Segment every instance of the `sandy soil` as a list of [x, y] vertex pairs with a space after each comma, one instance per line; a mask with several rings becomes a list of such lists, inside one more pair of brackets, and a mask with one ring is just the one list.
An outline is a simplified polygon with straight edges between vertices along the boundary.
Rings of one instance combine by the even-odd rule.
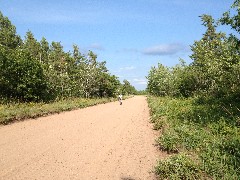
[[24, 179], [57, 179], [79, 179], [83, 180], [94, 179], [106, 180], [123, 179], [121, 180], [155, 179], [153, 172], [152, 174], [153, 167], [159, 157], [159, 153], [155, 145], [156, 132], [152, 131], [152, 126], [149, 122], [149, 111], [147, 105], [146, 98], [141, 96], [137, 96], [124, 101], [121, 107], [118, 102], [114, 102], [87, 108], [39, 118], [16, 123], [5, 126], [0, 126], [0, 179], [15, 179], [19, 180]]

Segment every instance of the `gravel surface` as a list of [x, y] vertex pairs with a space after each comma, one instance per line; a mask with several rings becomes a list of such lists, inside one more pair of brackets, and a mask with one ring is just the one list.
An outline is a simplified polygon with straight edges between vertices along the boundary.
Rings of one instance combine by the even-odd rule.
[[114, 102], [48, 116], [35, 119], [31, 119], [0, 127], [0, 179], [15, 179], [19, 180], [24, 179], [47, 179], [52, 180], [67, 179], [90, 180], [94, 179], [105, 180], [121, 180], [156, 179], [152, 171], [157, 159], [162, 156], [155, 145], [156, 132], [152, 131], [152, 125], [149, 121], [149, 111], [145, 97], [141, 96], [137, 96], [123, 101], [123, 105], [119, 105], [119, 102]]

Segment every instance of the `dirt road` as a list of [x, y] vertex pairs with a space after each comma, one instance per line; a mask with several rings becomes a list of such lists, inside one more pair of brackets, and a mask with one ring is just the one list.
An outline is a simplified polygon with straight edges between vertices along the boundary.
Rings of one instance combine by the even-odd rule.
[[107, 180], [123, 179], [122, 180], [154, 179], [154, 175], [151, 171], [157, 160], [159, 155], [154, 141], [156, 137], [149, 121], [149, 114], [146, 99], [145, 97], [137, 96], [130, 99], [124, 100], [122, 107], [116, 102], [109, 103], [92, 107], [72, 111], [17, 123], [5, 126], [0, 126], [0, 179], [15, 179], [19, 180], [24, 179], [47, 179], [52, 180], [67, 179], [90, 180], [94, 179]]

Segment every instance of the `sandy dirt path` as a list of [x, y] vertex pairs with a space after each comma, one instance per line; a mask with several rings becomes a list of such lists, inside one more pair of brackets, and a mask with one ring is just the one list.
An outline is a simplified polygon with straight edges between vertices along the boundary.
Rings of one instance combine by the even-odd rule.
[[116, 102], [109, 103], [49, 116], [20, 122], [5, 126], [0, 126], [0, 179], [15, 179], [19, 180], [24, 179], [47, 179], [52, 180], [67, 179], [90, 180], [94, 179], [105, 180], [123, 179], [121, 180], [155, 179], [152, 171], [157, 159], [159, 158], [159, 153], [157, 149], [154, 145], [156, 136], [149, 121], [149, 112], [145, 96], [137, 96], [132, 98], [125, 100], [121, 106]]

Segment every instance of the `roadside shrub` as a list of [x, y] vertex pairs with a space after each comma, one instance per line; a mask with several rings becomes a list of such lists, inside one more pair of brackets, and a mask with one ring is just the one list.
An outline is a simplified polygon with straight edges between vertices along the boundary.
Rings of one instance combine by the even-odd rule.
[[16, 103], [0, 104], [0, 124], [8, 124], [14, 121], [17, 121], [29, 118], [36, 118], [42, 116], [49, 115], [47, 114], [59, 113], [65, 111], [74, 110], [72, 109], [82, 108], [95, 105], [97, 104], [104, 103], [116, 100], [117, 99], [111, 98], [100, 98], [96, 99], [76, 98], [67, 98], [69, 99], [65, 99], [48, 103], [41, 103], [43, 102], [37, 103], [30, 102], [28, 103]]
[[182, 147], [187, 149], [188, 150], [193, 150], [199, 147], [202, 139], [206, 138], [207, 137], [204, 132], [203, 132], [195, 127], [194, 125], [180, 124], [182, 125], [177, 125], [174, 129], [175, 132], [179, 138], [179, 143], [181, 143]]
[[[160, 137], [156, 140], [159, 145], [161, 150], [167, 151], [169, 153], [176, 153], [195, 154], [198, 160], [198, 167], [202, 172], [198, 179], [239, 179], [240, 175], [240, 128], [237, 123], [239, 118], [239, 105], [236, 103], [227, 105], [225, 101], [224, 108], [220, 101], [207, 101], [210, 103], [202, 102], [198, 103], [195, 98], [181, 99], [158, 97], [160, 98], [152, 97], [148, 98], [150, 108], [153, 109], [152, 114], [155, 118], [154, 122], [156, 127], [160, 127], [161, 118], [165, 119], [164, 125], [161, 129], [162, 133]], [[169, 171], [168, 179], [182, 179], [176, 177], [174, 171]], [[159, 171], [160, 175], [163, 171]], [[187, 157], [192, 159], [192, 156]]]
[[173, 152], [178, 152], [180, 147], [179, 140], [180, 142], [180, 139], [177, 133], [171, 129], [168, 129], [156, 140], [160, 147], [160, 149], [161, 149], [168, 152], [168, 153]]
[[199, 168], [199, 164], [196, 163], [198, 162], [195, 162], [188, 156], [184, 154], [176, 154], [178, 155], [174, 155], [169, 158], [165, 160], [159, 161], [155, 169], [156, 174], [158, 175], [160, 180], [169, 179], [181, 179], [190, 180], [197, 179], [201, 179], [202, 175], [201, 169]]
[[156, 130], [160, 130], [165, 124], [164, 117], [160, 118], [154, 121], [153, 129]]

